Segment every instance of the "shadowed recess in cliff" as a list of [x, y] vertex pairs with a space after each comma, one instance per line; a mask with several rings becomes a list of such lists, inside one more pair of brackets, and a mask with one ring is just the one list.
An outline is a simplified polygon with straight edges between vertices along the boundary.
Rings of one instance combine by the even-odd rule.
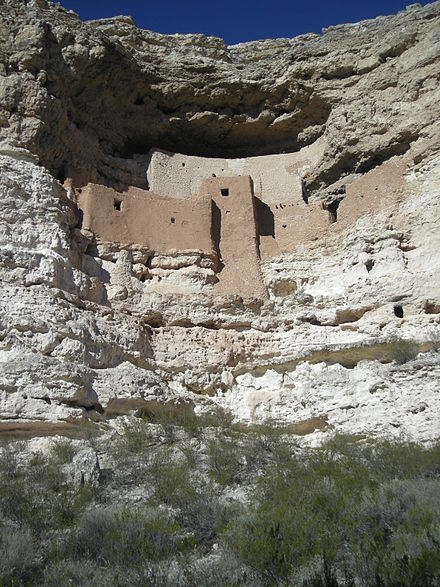
[[[424, 57], [429, 49], [435, 55], [439, 44], [434, 32], [438, 15], [438, 2], [423, 8], [412, 7], [396, 16], [363, 23], [362, 28], [353, 25], [332, 28], [319, 35], [307, 35], [294, 39], [269, 40], [228, 47], [219, 39], [195, 35], [173, 37], [138, 29], [127, 16], [84, 23], [75, 15], [42, 0], [33, 3], [8, 1], [0, 6], [0, 23], [11, 33], [4, 50], [7, 67], [5, 112], [11, 113], [14, 120], [4, 131], [11, 143], [30, 149], [55, 176], [63, 179], [69, 167], [85, 169], [91, 181], [100, 182], [99, 176], [144, 188], [138, 177], [131, 183], [127, 169], [120, 173], [118, 160], [133, 161], [135, 154], [144, 154], [154, 147], [192, 155], [235, 158], [296, 151], [324, 136], [330, 146], [321, 165], [305, 181], [309, 192], [324, 189], [346, 174], [364, 172], [383, 161], [410, 148], [426, 126], [427, 110], [432, 111], [432, 120], [438, 119], [437, 106], [429, 94], [431, 86], [423, 81], [436, 78], [430, 71], [433, 59]], [[413, 123], [408, 128], [405, 108], [389, 108], [385, 126], [379, 104], [411, 103]], [[417, 71], [423, 91], [414, 93], [412, 84], [402, 85], [394, 74], [397, 70], [402, 80], [410, 71]], [[429, 149], [421, 144], [414, 156], [420, 160]], [[34, 101], [22, 100], [26, 94], [38, 96]], [[26, 50], [20, 44], [25, 26]], [[431, 134], [423, 131], [424, 143], [429, 143]], [[378, 100], [372, 100], [372, 93], [379, 92]], [[365, 47], [361, 56], [356, 48]]]

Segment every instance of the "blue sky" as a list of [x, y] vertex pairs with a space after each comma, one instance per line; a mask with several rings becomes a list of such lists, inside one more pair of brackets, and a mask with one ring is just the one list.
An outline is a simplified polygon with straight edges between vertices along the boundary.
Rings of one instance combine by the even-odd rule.
[[[115, 0], [61, 0], [61, 5], [76, 12], [83, 20], [113, 16], [121, 14], [133, 16], [138, 27], [165, 33], [203, 33], [224, 38], [227, 44], [266, 38], [291, 37], [308, 32], [321, 32], [322, 27], [395, 13], [409, 5], [411, 0], [274, 0], [133, 0], [129, 1]], [[420, 4], [425, 5], [431, 2], [421, 0]]]

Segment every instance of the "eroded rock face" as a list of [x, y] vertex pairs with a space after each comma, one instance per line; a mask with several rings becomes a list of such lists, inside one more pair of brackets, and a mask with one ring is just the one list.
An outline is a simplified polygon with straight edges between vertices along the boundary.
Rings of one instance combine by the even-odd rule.
[[[426, 441], [439, 435], [440, 221], [440, 1], [422, 8], [415, 5], [398, 15], [329, 29], [319, 35], [225, 46], [221, 40], [197, 35], [162, 35], [137, 29], [128, 17], [83, 23], [75, 15], [44, 1], [11, 2], [0, 5], [2, 51], [0, 57], [0, 282], [0, 416], [11, 424], [35, 430], [35, 421], [72, 425], [85, 419], [106, 427], [112, 415], [138, 409], [152, 401], [184, 401], [202, 412], [220, 404], [245, 422], [269, 417], [300, 424], [317, 439], [331, 430], [357, 433], [406, 433]], [[229, 189], [248, 180], [252, 181], [250, 206], [231, 208], [216, 190], [218, 177], [224, 177]], [[173, 245], [172, 230], [196, 203], [202, 184], [205, 191], [194, 213], [203, 244], [193, 248], [194, 232], [179, 233]], [[130, 226], [120, 226], [114, 239], [106, 219], [124, 211], [123, 197], [132, 207]], [[224, 217], [233, 210], [235, 220], [216, 228], [224, 242], [216, 245], [213, 201]], [[198, 177], [187, 154], [224, 159], [206, 163], [206, 176]], [[280, 169], [249, 158], [285, 152], [286, 162]], [[140, 216], [165, 207], [169, 227]], [[97, 197], [108, 198], [110, 211], [96, 216]], [[402, 365], [402, 339], [411, 340], [411, 352]], [[176, 213], [163, 204], [162, 197], [175, 198]], [[239, 215], [247, 219], [246, 239], [240, 232]], [[169, 181], [162, 164], [174, 169]], [[183, 152], [171, 158], [163, 150]], [[184, 163], [186, 175], [175, 175]]]

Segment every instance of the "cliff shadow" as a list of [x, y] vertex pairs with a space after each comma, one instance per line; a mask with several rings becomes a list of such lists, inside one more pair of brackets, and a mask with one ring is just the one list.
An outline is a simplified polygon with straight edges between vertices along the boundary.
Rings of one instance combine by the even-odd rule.
[[274, 215], [269, 205], [265, 203], [261, 200], [254, 196], [255, 205], [256, 209], [256, 217], [258, 237], [265, 236], [271, 236], [275, 239], [275, 228]]
[[212, 215], [211, 232], [213, 244], [216, 252], [218, 261], [217, 268], [217, 273], [221, 272], [224, 267], [222, 260], [220, 245], [221, 239], [221, 226], [222, 222], [221, 215], [221, 210], [217, 205], [212, 199]]

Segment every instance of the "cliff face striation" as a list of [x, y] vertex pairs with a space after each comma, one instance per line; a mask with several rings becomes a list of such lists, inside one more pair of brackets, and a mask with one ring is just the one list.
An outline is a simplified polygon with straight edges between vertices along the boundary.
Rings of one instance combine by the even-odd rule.
[[164, 35], [138, 29], [128, 16], [88, 22], [45, 0], [5, 0], [0, 6], [0, 434], [72, 433], [87, 426], [103, 429], [117, 416], [163, 401], [193, 405], [197, 413], [224, 407], [243, 423], [271, 418], [294, 424], [313, 443], [332, 430], [357, 434], [407, 434], [426, 441], [439, 436], [440, 383], [440, 2], [410, 6], [398, 15], [326, 29], [322, 34], [225, 46], [223, 40], [202, 35]]

